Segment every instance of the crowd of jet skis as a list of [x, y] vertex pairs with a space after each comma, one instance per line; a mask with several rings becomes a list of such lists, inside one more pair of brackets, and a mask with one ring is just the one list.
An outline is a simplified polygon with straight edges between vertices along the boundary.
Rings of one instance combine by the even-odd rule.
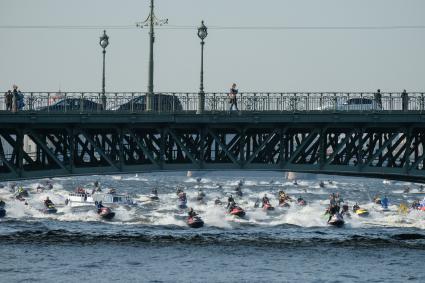
[[[332, 193], [329, 197], [329, 204], [326, 209], [324, 215], [327, 220], [327, 224], [338, 227], [342, 227], [345, 224], [344, 217], [351, 217], [351, 212], [362, 217], [369, 216], [369, 211], [355, 203], [351, 209], [338, 193]], [[204, 222], [200, 216], [195, 212], [193, 208], [187, 206], [187, 196], [182, 188], [177, 188], [176, 193], [178, 200], [178, 209], [188, 211], [186, 222], [189, 227], [194, 228], [199, 228], [204, 226]], [[227, 204], [223, 203], [219, 197], [215, 198], [214, 205], [219, 206], [226, 205], [226, 213], [236, 218], [244, 218], [246, 214], [245, 210], [235, 202], [233, 195], [228, 195]], [[296, 199], [292, 198], [282, 190], [278, 192], [278, 206], [281, 208], [288, 208], [292, 205], [302, 206], [306, 206], [307, 202], [301, 196]], [[100, 202], [95, 202], [96, 211], [101, 219], [110, 220], [116, 215], [110, 208], [105, 206]], [[253, 208], [260, 208], [266, 212], [271, 212], [275, 210], [266, 193], [261, 200], [257, 199]], [[15, 185], [11, 187], [15, 192], [16, 199], [22, 201], [27, 205], [26, 198], [29, 197], [28, 191]], [[387, 197], [374, 196], [373, 202], [381, 207], [382, 211], [389, 211], [389, 201]], [[44, 202], [44, 207], [41, 211], [47, 214], [56, 213], [57, 211], [54, 203], [47, 196]], [[415, 200], [411, 205], [412, 209], [425, 211], [425, 197], [423, 201]], [[206, 195], [200, 187], [196, 199], [199, 204], [205, 203]], [[235, 196], [242, 197], [243, 195], [242, 189], [243, 181], [239, 181], [235, 189]], [[154, 187], [148, 198], [152, 201], [159, 201], [158, 190]], [[6, 216], [5, 202], [0, 199], [0, 218]], [[319, 184], [322, 189], [326, 186], [323, 181]], [[400, 209], [408, 210], [408, 207], [400, 205]], [[48, 188], [52, 189], [52, 184], [48, 183]], [[332, 185], [332, 180], [327, 182]], [[293, 185], [297, 185], [296, 180]]]
[[[22, 202], [26, 205], [28, 205], [27, 199], [29, 195], [28, 189], [26, 189], [21, 186], [18, 187], [16, 184], [12, 184], [10, 188], [11, 191], [14, 191], [14, 195], [16, 199]], [[95, 202], [96, 211], [100, 218], [107, 220], [111, 220], [115, 215], [115, 213], [109, 207], [105, 207], [101, 202]], [[55, 205], [47, 195], [43, 202], [43, 208], [38, 210], [41, 212], [47, 214], [54, 214], [58, 211]], [[6, 210], [5, 208], [6, 204], [4, 200], [0, 199], [0, 218], [6, 217]], [[50, 182], [47, 182], [46, 187], [38, 186], [36, 189], [37, 192], [41, 192], [46, 189], [52, 189], [54, 185]], [[78, 187], [77, 190], [81, 190], [81, 187]], [[95, 184], [98, 183], [96, 180]]]

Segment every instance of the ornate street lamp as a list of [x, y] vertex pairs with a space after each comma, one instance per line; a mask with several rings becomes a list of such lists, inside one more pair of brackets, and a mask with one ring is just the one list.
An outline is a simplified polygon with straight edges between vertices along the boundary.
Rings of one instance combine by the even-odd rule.
[[204, 21], [202, 21], [201, 25], [198, 29], [198, 36], [201, 40], [201, 62], [200, 83], [200, 90], [198, 94], [198, 103], [197, 114], [201, 114], [204, 111], [205, 107], [205, 97], [203, 81], [203, 64], [204, 44], [204, 40], [207, 36], [208, 35], [207, 28], [204, 24]]
[[100, 45], [103, 49], [103, 67], [102, 86], [102, 102], [103, 110], [107, 109], [106, 108], [106, 104], [105, 85], [105, 60], [106, 48], [109, 44], [109, 38], [106, 34], [106, 30], [104, 30], [103, 34], [100, 38], [99, 43]]

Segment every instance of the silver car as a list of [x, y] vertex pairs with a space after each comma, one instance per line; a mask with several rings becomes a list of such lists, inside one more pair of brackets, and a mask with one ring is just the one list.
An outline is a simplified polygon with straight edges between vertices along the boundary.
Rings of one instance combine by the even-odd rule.
[[348, 98], [350, 99], [342, 98], [337, 98], [337, 100], [332, 103], [328, 103], [328, 104], [321, 107], [317, 110], [324, 110], [347, 111], [378, 111], [382, 110], [382, 105], [375, 100], [376, 99], [368, 98]]

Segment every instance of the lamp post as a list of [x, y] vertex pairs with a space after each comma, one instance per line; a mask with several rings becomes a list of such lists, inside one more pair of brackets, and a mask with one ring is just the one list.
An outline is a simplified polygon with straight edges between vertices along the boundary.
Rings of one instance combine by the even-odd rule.
[[105, 60], [106, 48], [109, 44], [109, 38], [106, 34], [106, 30], [104, 30], [103, 34], [100, 38], [99, 44], [103, 49], [103, 66], [102, 85], [102, 97], [101, 97], [103, 109], [104, 111], [106, 108], [106, 104], [105, 85]]
[[201, 40], [201, 61], [200, 82], [200, 90], [198, 94], [198, 103], [197, 114], [202, 114], [205, 108], [205, 97], [203, 79], [203, 66], [204, 48], [204, 44], [205, 44], [204, 40], [207, 36], [208, 35], [207, 28], [204, 24], [204, 20], [203, 22], [202, 20], [201, 25], [198, 29], [198, 36]]

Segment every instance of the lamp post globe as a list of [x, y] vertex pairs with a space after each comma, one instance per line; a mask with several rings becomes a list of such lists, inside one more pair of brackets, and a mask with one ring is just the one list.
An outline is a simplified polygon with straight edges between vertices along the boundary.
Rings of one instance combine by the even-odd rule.
[[203, 22], [202, 20], [200, 28], [199, 26], [198, 29], [198, 36], [202, 41], [207, 37], [208, 33], [207, 28], [204, 23], [204, 20]]
[[101, 96], [103, 110], [107, 109], [106, 108], [106, 104], [105, 85], [105, 60], [106, 48], [109, 44], [109, 38], [106, 33], [106, 30], [104, 30], [103, 33], [104, 34], [100, 37], [99, 44], [102, 47], [103, 51], [102, 50], [103, 56], [103, 63], [102, 82], [102, 98]]
[[198, 94], [198, 103], [197, 114], [202, 114], [205, 108], [205, 95], [204, 91], [203, 72], [203, 62], [204, 46], [205, 42], [204, 41], [208, 34], [207, 28], [202, 20], [201, 25], [198, 29], [198, 33], [197, 34], [198, 36], [201, 40], [201, 62], [200, 83], [200, 90]]
[[99, 42], [100, 46], [104, 49], [109, 45], [109, 36], [107, 36], [106, 31], [105, 29], [104, 32], [102, 36], [100, 38]]

